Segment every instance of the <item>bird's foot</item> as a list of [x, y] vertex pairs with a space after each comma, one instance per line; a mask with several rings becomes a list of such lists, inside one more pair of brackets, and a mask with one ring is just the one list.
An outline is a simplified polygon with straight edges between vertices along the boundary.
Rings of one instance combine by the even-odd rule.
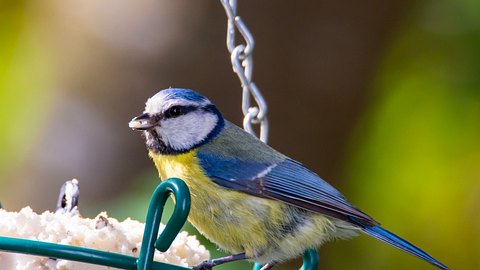
[[212, 270], [213, 266], [215, 266], [215, 264], [213, 260], [206, 260], [204, 261], [198, 265], [193, 267], [192, 269], [195, 270]]
[[219, 258], [208, 260], [203, 261], [202, 263], [192, 268], [194, 270], [212, 270], [213, 267], [222, 264], [229, 262], [246, 259], [245, 254], [246, 253], [239, 253], [241, 254], [237, 254]]

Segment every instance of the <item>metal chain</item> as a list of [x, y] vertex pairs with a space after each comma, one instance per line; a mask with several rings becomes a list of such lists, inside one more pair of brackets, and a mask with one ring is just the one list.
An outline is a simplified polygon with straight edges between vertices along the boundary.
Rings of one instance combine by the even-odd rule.
[[[228, 19], [227, 30], [227, 48], [231, 55], [231, 61], [233, 69], [239, 78], [243, 89], [242, 100], [242, 110], [244, 117], [243, 124], [245, 131], [257, 136], [251, 124], [260, 124], [260, 139], [266, 143], [268, 139], [269, 126], [267, 116], [267, 104], [260, 91], [260, 90], [252, 80], [253, 66], [253, 58], [254, 40], [253, 36], [241, 18], [237, 14], [237, 0], [220, 0], [225, 10]], [[244, 42], [236, 42], [235, 38], [237, 30]], [[252, 96], [255, 104], [251, 104]]]

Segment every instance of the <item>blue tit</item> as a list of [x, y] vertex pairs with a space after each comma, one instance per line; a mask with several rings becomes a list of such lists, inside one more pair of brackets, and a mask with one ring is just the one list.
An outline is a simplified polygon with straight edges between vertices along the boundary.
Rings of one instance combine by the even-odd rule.
[[273, 265], [300, 256], [307, 248], [316, 248], [328, 241], [336, 238], [345, 239], [362, 232], [422, 259], [442, 269], [449, 268], [412, 244], [379, 226], [378, 222], [348, 202], [342, 194], [300, 163], [278, 152], [242, 129], [224, 119], [221, 113], [211, 101], [194, 90], [171, 88], [159, 92], [148, 100], [143, 114], [133, 119], [128, 125], [133, 129], [143, 131], [149, 153], [162, 179], [177, 177], [183, 179], [191, 191], [191, 208], [189, 220], [201, 233], [221, 248], [236, 255], [206, 261], [195, 269], [208, 269], [216, 265], [233, 260], [248, 259], [262, 264], [264, 269], [270, 269]]

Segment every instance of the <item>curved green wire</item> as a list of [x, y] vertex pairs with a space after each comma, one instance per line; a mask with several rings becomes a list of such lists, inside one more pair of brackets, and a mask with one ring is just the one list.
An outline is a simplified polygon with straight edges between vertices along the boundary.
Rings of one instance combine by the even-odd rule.
[[[189, 213], [190, 207], [190, 193], [188, 188], [184, 182], [177, 178], [171, 178], [162, 182], [155, 191], [151, 201], [147, 215], [143, 241], [142, 242], [141, 252], [138, 260], [137, 269], [140, 270], [145, 270], [150, 269], [153, 262], [155, 247], [162, 252], [165, 252], [170, 246], [182, 227], [185, 223]], [[165, 203], [171, 193], [175, 195], [176, 204], [175, 205], [174, 211], [165, 228], [157, 239], [161, 217]]]
[[315, 270], [318, 268], [319, 258], [318, 252], [314, 249], [309, 249], [304, 252], [303, 260], [303, 264], [300, 270]]

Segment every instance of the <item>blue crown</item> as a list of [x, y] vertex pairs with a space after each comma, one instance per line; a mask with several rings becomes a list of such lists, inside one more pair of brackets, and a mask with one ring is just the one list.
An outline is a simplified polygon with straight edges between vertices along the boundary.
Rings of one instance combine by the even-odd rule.
[[195, 91], [189, 89], [177, 88], [170, 88], [168, 89], [162, 90], [163, 94], [170, 99], [182, 99], [195, 102], [200, 102], [205, 101], [208, 99], [207, 98]]

